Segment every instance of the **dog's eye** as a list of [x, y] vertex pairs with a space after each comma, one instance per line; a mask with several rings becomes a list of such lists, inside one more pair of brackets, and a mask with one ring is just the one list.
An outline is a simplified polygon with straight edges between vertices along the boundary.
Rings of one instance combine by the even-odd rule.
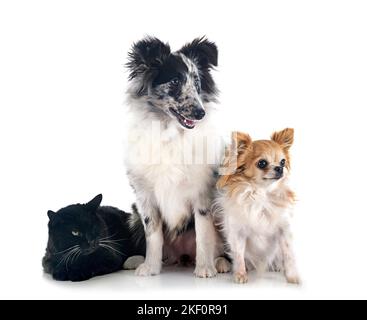
[[268, 166], [268, 162], [266, 160], [262, 159], [260, 160], [259, 160], [257, 164], [258, 168], [263, 169], [264, 169]]
[[283, 158], [280, 162], [280, 164], [283, 168], [285, 166], [286, 162], [285, 158], [284, 160]]
[[72, 233], [73, 236], [78, 237], [81, 235], [79, 231], [75, 230], [73, 230]]
[[172, 86], [178, 86], [180, 82], [181, 81], [177, 78], [175, 78], [171, 80], [170, 83]]

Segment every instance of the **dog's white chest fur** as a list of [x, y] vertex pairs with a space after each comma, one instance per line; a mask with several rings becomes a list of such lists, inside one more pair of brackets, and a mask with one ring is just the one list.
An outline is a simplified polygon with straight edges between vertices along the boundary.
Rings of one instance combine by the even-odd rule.
[[153, 197], [163, 219], [171, 230], [181, 225], [191, 213], [194, 208], [207, 209], [210, 205], [208, 197], [214, 182], [213, 169], [215, 158], [209, 159], [213, 154], [207, 150], [207, 136], [212, 137], [212, 129], [202, 122], [193, 130], [183, 130], [174, 123], [170, 123], [167, 127], [151, 118], [145, 119], [141, 114], [140, 119], [135, 119], [134, 124], [129, 131], [127, 167], [132, 184], [139, 186], [138, 193], [146, 193], [145, 197]]
[[[270, 194], [265, 191], [255, 190], [248, 188], [231, 197], [225, 194], [221, 195], [217, 200], [222, 211], [221, 215], [224, 231], [234, 233], [238, 236], [239, 241], [246, 241], [246, 259], [252, 263], [257, 269], [261, 269], [273, 264], [279, 252], [279, 236], [282, 229], [288, 224], [287, 217], [287, 208], [279, 207], [272, 199], [278, 195]], [[228, 233], [227, 237], [231, 236]]]

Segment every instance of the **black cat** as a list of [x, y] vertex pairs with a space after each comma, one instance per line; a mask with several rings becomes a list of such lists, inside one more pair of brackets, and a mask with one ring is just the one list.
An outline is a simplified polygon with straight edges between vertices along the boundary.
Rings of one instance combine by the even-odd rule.
[[[129, 257], [145, 255], [145, 245], [144, 230], [137, 213], [130, 214], [113, 207], [100, 206], [103, 195], [99, 195], [86, 204], [77, 204], [68, 206], [56, 212], [48, 211], [49, 223], [49, 237], [45, 255], [42, 262], [45, 273], [51, 274], [54, 279], [59, 280], [83, 281], [95, 276], [106, 274], [121, 270]], [[131, 264], [125, 268], [135, 268]], [[143, 258], [135, 260], [141, 262]]]

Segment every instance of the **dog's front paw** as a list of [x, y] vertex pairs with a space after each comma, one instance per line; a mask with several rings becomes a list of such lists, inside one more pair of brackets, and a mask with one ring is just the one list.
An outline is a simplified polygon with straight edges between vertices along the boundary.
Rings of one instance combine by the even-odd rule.
[[145, 263], [143, 263], [136, 269], [135, 274], [135, 275], [144, 277], [149, 276], [157, 275], [160, 274], [161, 268], [160, 266], [155, 266]]
[[220, 257], [216, 259], [215, 263], [217, 272], [220, 273], [228, 273], [231, 269], [231, 265], [229, 261], [225, 258], [224, 257]]
[[217, 275], [217, 271], [215, 267], [213, 266], [196, 266], [194, 273], [196, 277], [203, 278], [211, 278], [216, 276]]
[[296, 274], [291, 274], [293, 275], [286, 275], [286, 279], [289, 284], [291, 284], [300, 285], [301, 283], [300, 277]]
[[234, 281], [239, 284], [244, 284], [248, 282], [248, 276], [246, 272], [238, 272], [234, 273]]

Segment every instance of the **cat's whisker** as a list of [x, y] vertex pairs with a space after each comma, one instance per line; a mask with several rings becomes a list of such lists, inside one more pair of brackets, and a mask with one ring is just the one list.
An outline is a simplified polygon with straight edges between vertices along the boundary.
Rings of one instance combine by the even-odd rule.
[[105, 244], [101, 244], [101, 248], [102, 247], [107, 249], [108, 248], [115, 252], [120, 254], [121, 255], [127, 256], [126, 255], [112, 246]]
[[73, 246], [68, 248], [62, 251], [60, 251], [53, 254], [55, 255], [67, 252], [68, 251], [79, 246], [80, 245], [75, 245]]
[[100, 245], [101, 247], [107, 250], [107, 251], [113, 253], [111, 254], [116, 254], [110, 249], [109, 248], [109, 247], [102, 245]]
[[78, 257], [81, 252], [81, 251], [79, 248], [73, 256], [71, 260], [71, 264], [75, 263], [73, 262], [76, 261]]
[[122, 244], [118, 242], [121, 242], [122, 240], [120, 241], [108, 240], [105, 240], [98, 242], [102, 244], [107, 244], [119, 246], [122, 246]]
[[75, 248], [75, 250], [72, 250], [74, 251], [70, 254], [69, 255], [65, 263], [66, 264], [66, 268], [68, 272], [69, 271], [68, 269], [68, 265], [70, 261], [71, 261], [74, 256], [77, 251], [78, 253], [79, 248]]
[[125, 241], [129, 239], [124, 238], [126, 239], [120, 239], [106, 240], [101, 240], [103, 241], [118, 242]]
[[[78, 250], [79, 250], [79, 245], [76, 246], [72, 249], [64, 254], [61, 258], [60, 261], [57, 266], [61, 265], [60, 264], [68, 262], [69, 259], [72, 254]], [[66, 266], [67, 268], [67, 263]]]
[[99, 240], [105, 240], [113, 238], [115, 235], [116, 237], [117, 232], [112, 235], [104, 238], [100, 238]]

